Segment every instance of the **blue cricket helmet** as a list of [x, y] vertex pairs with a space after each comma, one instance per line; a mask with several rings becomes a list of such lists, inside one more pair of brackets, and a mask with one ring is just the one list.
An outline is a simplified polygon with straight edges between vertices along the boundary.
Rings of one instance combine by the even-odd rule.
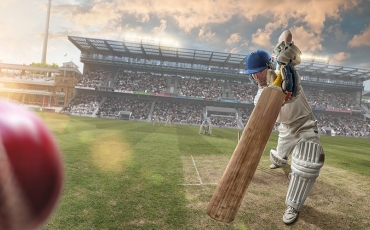
[[248, 54], [246, 58], [246, 72], [245, 70], [244, 74], [251, 74], [256, 73], [262, 71], [268, 67], [267, 63], [270, 62], [271, 58], [269, 54], [265, 51], [261, 50], [257, 50]]

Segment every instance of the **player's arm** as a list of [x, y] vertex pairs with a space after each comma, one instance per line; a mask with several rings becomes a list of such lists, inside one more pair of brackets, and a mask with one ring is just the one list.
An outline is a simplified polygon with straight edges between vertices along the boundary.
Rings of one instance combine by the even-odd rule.
[[300, 77], [298, 72], [294, 65], [300, 64], [301, 60], [300, 56], [301, 52], [297, 46], [295, 46], [293, 42], [281, 41], [275, 48], [273, 52], [279, 65], [275, 80], [273, 77], [269, 80], [272, 82], [270, 86], [276, 88], [281, 88], [284, 93], [286, 94], [285, 103], [289, 103], [295, 100], [298, 95], [300, 94], [301, 90], [300, 81]]

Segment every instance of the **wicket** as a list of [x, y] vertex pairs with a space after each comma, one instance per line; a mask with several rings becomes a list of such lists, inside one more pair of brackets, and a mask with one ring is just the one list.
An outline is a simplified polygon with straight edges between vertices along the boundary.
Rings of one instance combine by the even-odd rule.
[[243, 131], [238, 131], [238, 143], [240, 139]]

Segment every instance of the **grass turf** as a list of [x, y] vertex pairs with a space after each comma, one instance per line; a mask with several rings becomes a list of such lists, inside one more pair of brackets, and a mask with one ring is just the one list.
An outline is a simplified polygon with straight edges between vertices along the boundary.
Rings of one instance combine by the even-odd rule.
[[[39, 113], [54, 135], [60, 147], [63, 157], [65, 172], [65, 180], [62, 196], [55, 211], [42, 229], [283, 229], [287, 228], [281, 220], [285, 207], [285, 194], [289, 182], [286, 178], [288, 167], [274, 171], [269, 169], [269, 148], [276, 148], [277, 133], [272, 133], [253, 180], [247, 191], [244, 201], [234, 221], [228, 224], [212, 220], [205, 212], [206, 206], [212, 195], [218, 181], [222, 175], [237, 143], [237, 130], [213, 128], [213, 135], [207, 136], [198, 134], [199, 127], [195, 126], [173, 125], [169, 127], [153, 125], [151, 123], [77, 117], [57, 114]], [[370, 139], [322, 136], [322, 143], [326, 156], [326, 161], [320, 176], [302, 210], [299, 219], [291, 228], [298, 229], [363, 229], [370, 228], [370, 223], [367, 213], [369, 207], [359, 210], [357, 205], [368, 205], [370, 190], [369, 182], [370, 174]]]

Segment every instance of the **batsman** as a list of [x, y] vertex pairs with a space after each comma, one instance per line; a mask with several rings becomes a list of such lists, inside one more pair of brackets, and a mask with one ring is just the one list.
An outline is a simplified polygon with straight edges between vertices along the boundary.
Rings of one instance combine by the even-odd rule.
[[255, 82], [258, 84], [258, 91], [253, 103], [256, 104], [263, 89], [273, 83], [277, 78], [281, 78], [281, 88], [286, 93], [286, 97], [276, 121], [280, 124], [278, 128], [279, 133], [276, 150], [270, 149], [270, 169], [275, 170], [287, 164], [289, 155], [292, 154], [290, 181], [285, 201], [287, 208], [283, 215], [283, 223], [290, 224], [295, 221], [319, 174], [320, 170], [324, 163], [324, 153], [320, 141], [317, 125], [317, 121], [307, 100], [300, 82], [300, 76], [295, 66], [300, 64], [300, 51], [293, 41], [291, 33], [287, 30], [280, 36], [278, 44], [273, 51], [277, 63], [275, 73], [267, 71], [271, 64], [271, 60], [270, 56], [267, 52], [260, 50], [250, 53], [246, 59], [246, 70], [245, 74], [250, 74]]
[[204, 120], [201, 125], [199, 130], [199, 134], [202, 134], [204, 132], [205, 135], [209, 135], [208, 134], [210, 130], [210, 125], [207, 118], [204, 118]]
[[270, 55], [266, 51], [258, 50], [249, 53], [246, 58], [246, 73], [258, 84], [258, 92], [254, 100], [255, 106], [245, 127], [242, 135], [219, 182], [207, 207], [207, 214], [214, 219], [225, 222], [233, 221], [240, 206], [246, 190], [251, 182], [265, 148], [272, 130], [276, 122], [280, 123], [277, 150], [270, 150], [271, 169], [276, 169], [288, 163], [288, 157], [292, 152], [292, 157], [290, 181], [286, 198], [287, 208], [283, 216], [283, 223], [292, 224], [297, 218], [299, 213], [319, 174], [320, 170], [324, 163], [324, 153], [320, 142], [320, 138], [317, 127], [317, 122], [308, 103], [300, 83], [300, 76], [295, 66], [299, 64], [301, 52], [292, 40], [292, 34], [286, 30], [280, 37], [278, 43], [273, 52], [277, 62], [276, 71]]

